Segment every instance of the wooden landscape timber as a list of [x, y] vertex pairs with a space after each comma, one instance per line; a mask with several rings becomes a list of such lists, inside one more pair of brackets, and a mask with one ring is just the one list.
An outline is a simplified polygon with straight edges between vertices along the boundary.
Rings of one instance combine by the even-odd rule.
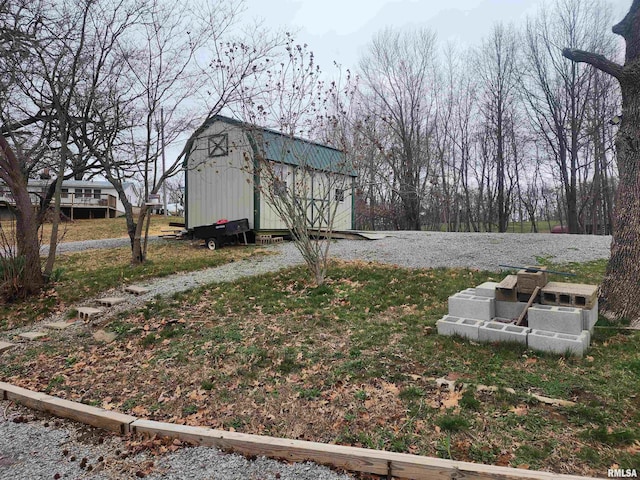
[[480, 480], [585, 480], [591, 477], [586, 477], [480, 464], [346, 446], [239, 433], [192, 426], [178, 425], [146, 420], [139, 420], [135, 417], [105, 410], [35, 392], [0, 381], [0, 398], [17, 402], [30, 408], [117, 432], [172, 438], [200, 445], [215, 447], [225, 451], [239, 453], [249, 456], [262, 456], [290, 461], [310, 461], [346, 470], [394, 477], [421, 480], [457, 479]]
[[18, 403], [33, 409], [49, 413], [56, 416], [69, 419], [121, 434], [130, 433], [130, 426], [137, 418], [132, 416], [58, 398], [42, 393], [29, 390], [6, 383], [0, 381], [0, 398]]

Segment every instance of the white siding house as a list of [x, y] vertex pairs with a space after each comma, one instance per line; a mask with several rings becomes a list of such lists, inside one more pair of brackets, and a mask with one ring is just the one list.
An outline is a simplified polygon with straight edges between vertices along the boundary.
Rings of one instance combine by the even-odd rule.
[[[124, 215], [125, 209], [114, 186], [109, 181], [83, 180], [64, 180], [61, 187], [61, 212], [72, 220], [78, 219], [101, 218], [112, 218]], [[37, 205], [48, 190], [53, 179], [33, 179], [28, 181], [27, 187], [34, 205]], [[11, 218], [11, 206], [16, 205], [8, 188], [0, 183], [0, 218]], [[125, 194], [134, 207], [139, 206], [140, 201], [134, 184], [126, 181], [123, 185]]]
[[247, 218], [251, 229], [257, 232], [286, 231], [286, 224], [268, 202], [264, 191], [266, 179], [261, 177], [257, 162], [271, 162], [271, 170], [280, 178], [281, 188], [296, 189], [296, 195], [304, 195], [308, 205], [308, 224], [311, 228], [326, 229], [326, 223], [322, 217], [328, 202], [330, 206], [336, 208], [333, 229], [337, 231], [353, 229], [354, 214], [353, 193], [355, 174], [352, 169], [347, 169], [344, 154], [334, 148], [297, 138], [292, 138], [272, 130], [248, 126], [236, 120], [216, 115], [195, 141], [184, 162], [185, 174], [185, 222], [188, 229], [214, 223], [221, 219], [234, 220]]

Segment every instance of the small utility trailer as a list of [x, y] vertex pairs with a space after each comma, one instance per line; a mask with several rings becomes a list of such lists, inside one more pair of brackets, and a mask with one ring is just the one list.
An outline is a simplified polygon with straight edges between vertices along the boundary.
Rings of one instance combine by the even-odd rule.
[[192, 231], [193, 238], [204, 240], [207, 247], [211, 250], [222, 248], [224, 244], [231, 242], [234, 236], [236, 241], [242, 233], [245, 246], [247, 243], [246, 233], [250, 231], [248, 218], [230, 221], [226, 220], [219, 220], [213, 224], [194, 227]]

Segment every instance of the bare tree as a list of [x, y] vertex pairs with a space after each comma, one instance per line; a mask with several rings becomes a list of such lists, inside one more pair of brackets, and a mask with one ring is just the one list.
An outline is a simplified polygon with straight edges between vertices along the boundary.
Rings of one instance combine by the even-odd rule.
[[[332, 81], [326, 80], [307, 45], [296, 44], [290, 35], [286, 45], [286, 58], [278, 65], [267, 71], [263, 82], [266, 87], [261, 95], [246, 98], [242, 105], [245, 131], [251, 140], [254, 154], [246, 158], [245, 170], [259, 180], [259, 190], [291, 235], [317, 285], [324, 283], [328, 266], [329, 252], [336, 219], [346, 207], [350, 211], [352, 189], [353, 163], [346, 151], [347, 143], [346, 131], [350, 122], [351, 100], [355, 92], [354, 80], [348, 71], [345, 77]], [[299, 137], [314, 140], [319, 144]]]
[[479, 76], [480, 86], [483, 95], [481, 103], [481, 110], [484, 120], [490, 129], [492, 138], [494, 142], [493, 153], [495, 159], [496, 203], [498, 231], [503, 232], [507, 229], [511, 207], [510, 187], [507, 183], [509, 177], [508, 170], [514, 167], [513, 155], [509, 155], [509, 132], [513, 130], [513, 125], [509, 123], [514, 116], [517, 87], [519, 79], [517, 36], [513, 27], [496, 24], [488, 40], [484, 40], [475, 63], [475, 69]]
[[[131, 243], [133, 264], [145, 262], [147, 249], [147, 232], [151, 209], [147, 199], [159, 192], [164, 182], [182, 169], [183, 158], [192, 148], [195, 140], [205, 127], [208, 120], [252, 91], [252, 80], [269, 65], [269, 56], [275, 46], [281, 43], [279, 36], [270, 35], [258, 28], [245, 35], [235, 32], [235, 24], [244, 7], [241, 0], [203, 4], [196, 10], [162, 0], [155, 0], [142, 13], [142, 19], [131, 32], [126, 41], [120, 42], [121, 75], [112, 77], [109, 99], [102, 114], [104, 128], [96, 132], [81, 131], [81, 137], [100, 161], [103, 173], [116, 189], [124, 206]], [[142, 181], [144, 201], [137, 215], [125, 195], [124, 184], [132, 178]], [[167, 165], [163, 163], [163, 152], [166, 147], [182, 140], [191, 131], [180, 154]], [[201, 113], [194, 116], [194, 109]], [[128, 88], [122, 88], [123, 81]], [[197, 102], [203, 106], [194, 107]]]
[[594, 78], [593, 69], [563, 60], [559, 46], [567, 45], [571, 48], [597, 49], [610, 54], [613, 44], [604, 33], [607, 11], [603, 3], [598, 0], [557, 0], [552, 11], [544, 9], [536, 17], [527, 22], [525, 41], [527, 72], [523, 86], [533, 124], [539, 135], [545, 140], [548, 152], [555, 163], [555, 169], [558, 173], [567, 207], [566, 216], [570, 233], [579, 233], [579, 203], [578, 194], [580, 169], [584, 168], [584, 139], [589, 109], [589, 99], [592, 91]]
[[400, 222], [401, 229], [421, 230], [421, 210], [432, 167], [430, 145], [434, 99], [431, 80], [434, 75], [435, 35], [427, 30], [400, 32], [388, 29], [377, 34], [372, 41], [367, 52], [360, 62], [360, 69], [366, 94], [372, 107], [370, 114], [378, 117], [385, 125], [389, 133], [386, 144], [380, 146], [384, 151], [384, 157], [392, 173], [390, 183], [402, 206]]
[[[59, 193], [62, 180], [96, 166], [89, 162], [82, 145], [74, 142], [71, 134], [77, 121], [86, 121], [86, 113], [96, 100], [95, 87], [104, 76], [109, 51], [118, 35], [129, 23], [136, 9], [130, 4], [120, 3], [105, 16], [104, 2], [78, 0], [71, 2], [24, 2], [18, 0], [3, 3], [2, 15], [3, 59], [2, 66], [3, 84], [2, 145], [3, 155], [0, 161], [0, 177], [12, 193], [15, 203], [17, 238], [17, 256], [23, 264], [21, 293], [29, 294], [38, 290], [52, 271], [55, 257], [60, 213]], [[40, 264], [38, 231], [54, 199], [53, 225], [48, 258], [43, 272]], [[27, 183], [41, 168], [51, 172], [53, 179], [35, 199]], [[40, 178], [51, 178], [50, 174]]]
[[563, 50], [563, 55], [572, 61], [586, 63], [612, 76], [619, 82], [622, 94], [622, 117], [616, 140], [619, 181], [614, 210], [613, 237], [610, 258], [600, 294], [604, 304], [603, 308], [618, 318], [627, 317], [635, 320], [640, 317], [640, 304], [637, 299], [638, 257], [640, 250], [640, 239], [637, 234], [640, 229], [640, 174], [638, 168], [640, 162], [640, 0], [634, 0], [625, 18], [613, 27], [613, 32], [623, 37], [626, 42], [626, 52], [624, 65], [615, 62], [596, 52], [582, 50], [570, 47]]

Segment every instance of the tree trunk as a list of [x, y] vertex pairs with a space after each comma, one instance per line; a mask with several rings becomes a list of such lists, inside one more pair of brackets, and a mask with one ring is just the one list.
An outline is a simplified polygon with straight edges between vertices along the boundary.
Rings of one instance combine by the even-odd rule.
[[35, 207], [32, 203], [27, 187], [27, 180], [23, 174], [17, 157], [4, 136], [0, 135], [0, 148], [1, 152], [0, 165], [1, 178], [5, 181], [13, 196], [16, 203], [16, 208], [17, 256], [24, 259], [22, 270], [18, 277], [14, 279], [16, 288], [12, 293], [20, 297], [25, 297], [40, 291], [44, 285], [40, 257], [40, 245], [38, 237], [38, 230], [37, 213]]
[[637, 288], [640, 271], [640, 265], [638, 261], [640, 257], [640, 0], [634, 0], [629, 12], [621, 22], [613, 27], [613, 32], [624, 37], [626, 44], [626, 60], [624, 66], [611, 61], [600, 55], [579, 50], [567, 49], [563, 50], [563, 55], [574, 61], [587, 63], [613, 76], [619, 81], [622, 95], [622, 121], [616, 137], [617, 161], [619, 173], [619, 182], [613, 216], [613, 239], [611, 249], [611, 255], [601, 289], [602, 308], [609, 311], [617, 318], [626, 317], [636, 321], [640, 316], [640, 295]]
[[640, 317], [640, 298], [637, 294], [638, 279], [640, 275], [640, 195], [640, 71], [640, 65], [636, 65], [635, 80], [622, 81], [623, 103], [623, 122], [616, 136], [617, 161], [619, 172], [619, 184], [614, 205], [613, 224], [613, 241], [611, 247], [611, 255], [603, 282], [601, 295], [604, 302], [603, 308], [612, 311], [618, 317], [626, 317], [634, 319]]

